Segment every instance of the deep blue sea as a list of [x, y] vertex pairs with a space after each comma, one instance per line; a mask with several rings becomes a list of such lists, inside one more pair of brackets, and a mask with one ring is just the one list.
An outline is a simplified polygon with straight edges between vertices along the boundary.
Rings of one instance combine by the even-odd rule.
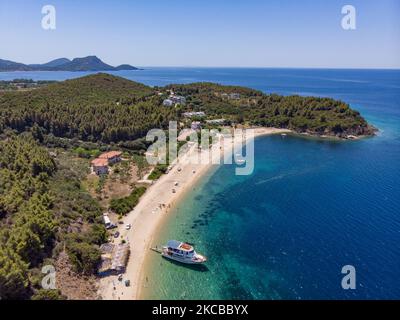
[[[144, 298], [222, 299], [400, 299], [400, 71], [382, 70], [255, 69], [165, 68], [147, 68], [143, 71], [113, 72], [118, 75], [150, 85], [206, 81], [251, 87], [270, 93], [325, 96], [343, 100], [362, 113], [365, 118], [380, 130], [378, 136], [360, 141], [334, 142], [288, 136], [274, 136], [257, 138], [255, 146], [255, 172], [249, 176], [235, 176], [233, 166], [225, 165], [212, 170], [177, 207], [158, 236], [160, 243], [173, 238], [194, 243], [197, 250], [208, 256], [207, 268], [193, 269], [171, 263], [154, 254], [149, 257], [152, 267], [146, 270], [147, 281], [143, 294]], [[27, 78], [60, 80], [84, 75], [81, 73], [46, 72], [20, 72], [16, 73], [0, 73], [0, 79]], [[341, 270], [344, 265], [353, 265], [356, 270], [356, 290], [343, 290], [341, 286]]]

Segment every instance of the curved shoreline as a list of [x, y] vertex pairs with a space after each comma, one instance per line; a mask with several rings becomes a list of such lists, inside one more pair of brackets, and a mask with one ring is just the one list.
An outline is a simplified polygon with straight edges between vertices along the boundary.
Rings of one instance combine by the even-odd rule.
[[[209, 173], [214, 170], [218, 169], [218, 166], [208, 166], [199, 171], [199, 175], [193, 178], [193, 179], [177, 197], [172, 201], [171, 206], [167, 211], [160, 219], [154, 229], [154, 232], [149, 242], [152, 248], [156, 245], [160, 245], [160, 243], [153, 243], [156, 237], [159, 233], [165, 223], [167, 218], [170, 218], [170, 213], [174, 211], [182, 200], [189, 192], [194, 190], [200, 181], [202, 179]], [[134, 299], [139, 300], [144, 300], [143, 295], [143, 290], [146, 284], [145, 270], [147, 270], [151, 262], [150, 255], [146, 255], [143, 259], [140, 270], [139, 276], [138, 285]], [[149, 250], [151, 254], [157, 254]]]
[[[190, 157], [197, 157], [202, 153], [195, 150], [191, 150], [185, 155], [187, 162], [177, 164], [171, 169], [169, 173], [162, 176], [157, 182], [150, 186], [137, 205], [124, 219], [124, 223], [133, 225], [131, 230], [126, 230], [119, 226], [121, 237], [130, 243], [131, 254], [123, 278], [129, 279], [131, 283], [130, 287], [125, 287], [123, 281], [118, 281], [117, 276], [111, 276], [100, 279], [99, 289], [99, 293], [104, 300], [125, 300], [140, 299], [140, 293], [143, 286], [144, 276], [143, 271], [146, 266], [147, 254], [151, 252], [150, 247], [157, 231], [162, 227], [164, 219], [168, 217], [168, 213], [176, 206], [178, 202], [187, 192], [192, 191], [192, 187], [211, 169], [216, 166], [212, 164], [194, 164], [190, 163]], [[266, 128], [256, 128], [254, 131], [254, 137], [275, 134], [290, 133], [291, 131], [286, 129]], [[171, 189], [176, 189], [174, 194]], [[178, 186], [174, 185], [178, 182]]]
[[[286, 134], [303, 139], [311, 139], [335, 142], [340, 142], [351, 141], [351, 139], [345, 139], [332, 136], [318, 136], [310, 134], [303, 134], [287, 129], [261, 127], [257, 128], [253, 128], [255, 131], [254, 138], [258, 138], [263, 136], [279, 134]], [[218, 166], [209, 165], [200, 172], [193, 179], [177, 196], [171, 203], [171, 206], [166, 213], [173, 212], [178, 206], [180, 202], [188, 192], [193, 191], [200, 180], [204, 178], [210, 171], [214, 169], [216, 170]], [[150, 255], [146, 255], [143, 259], [140, 270], [137, 290], [134, 299], [140, 300], [144, 300], [143, 294], [144, 294], [143, 290], [146, 285], [146, 278], [145, 272], [153, 261], [152, 260]], [[161, 244], [159, 243], [154, 243], [155, 235], [157, 235], [163, 226], [166, 218], [170, 216], [166, 214], [160, 219], [154, 229], [150, 242], [152, 246]], [[372, 136], [359, 136], [356, 140], [364, 139]]]

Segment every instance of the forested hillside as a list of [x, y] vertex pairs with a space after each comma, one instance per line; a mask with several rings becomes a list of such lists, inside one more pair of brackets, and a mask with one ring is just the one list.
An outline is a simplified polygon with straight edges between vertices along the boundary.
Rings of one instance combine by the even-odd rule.
[[[104, 227], [96, 222], [101, 222], [101, 210], [97, 203], [81, 189], [79, 178], [70, 169], [57, 165], [46, 149], [38, 145], [28, 132], [18, 136], [12, 135], [0, 142], [0, 299], [18, 299], [47, 294], [58, 298], [58, 292], [40, 290], [40, 268], [46, 258], [56, 258], [59, 252], [65, 248], [77, 272], [92, 273], [100, 258], [100, 254], [97, 245], [105, 241], [106, 233]], [[77, 227], [71, 228], [79, 220], [81, 228]]]
[[51, 198], [49, 192], [49, 179], [56, 169], [55, 163], [44, 149], [36, 145], [33, 139], [21, 138], [15, 139], [11, 138], [0, 142], [0, 211], [1, 215], [0, 242], [0, 291], [2, 298], [23, 297], [28, 294], [29, 281], [28, 276], [28, 268], [37, 265], [50, 250], [55, 237], [56, 223], [54, 214], [51, 210]]
[[90, 141], [101, 141], [105, 142], [133, 140], [143, 136], [152, 128], [166, 126], [169, 119], [173, 119], [175, 114], [174, 110], [163, 107], [160, 98], [154, 94], [153, 89], [144, 85], [106, 74], [98, 74], [78, 79], [70, 80], [60, 83], [53, 84], [30, 92], [4, 93], [0, 95], [0, 130], [11, 128], [23, 132], [26, 128], [37, 124], [44, 134], [52, 134], [59, 137], [74, 138]]
[[[175, 92], [186, 96], [188, 103], [186, 108], [195, 111], [204, 111], [209, 117], [220, 118], [226, 118], [232, 122], [251, 125], [287, 128], [297, 132], [306, 132], [311, 134], [344, 137], [348, 135], [370, 135], [374, 134], [375, 129], [369, 125], [359, 112], [351, 109], [349, 105], [344, 102], [328, 98], [293, 96], [282, 96], [274, 94], [269, 95], [253, 89], [231, 86], [223, 86], [211, 83], [195, 83], [184, 85], [172, 85], [167, 87]], [[240, 94], [238, 99], [227, 99], [224, 95], [233, 93]]]
[[[22, 132], [34, 126], [42, 134], [51, 134], [58, 137], [77, 138], [86, 141], [110, 143], [110, 142], [131, 141], [145, 136], [151, 128], [166, 128], [170, 120], [179, 120], [184, 111], [204, 111], [208, 118], [225, 118], [229, 121], [238, 124], [269, 126], [291, 129], [298, 132], [307, 132], [311, 134], [345, 137], [349, 135], [372, 135], [374, 131], [357, 111], [352, 110], [346, 103], [328, 98], [268, 95], [253, 89], [207, 83], [199, 83], [184, 85], [171, 85], [164, 88], [153, 88], [121, 78], [106, 74], [97, 74], [77, 79], [65, 81], [27, 92], [9, 92], [0, 94], [0, 131], [9, 128]], [[167, 97], [166, 90], [171, 90], [187, 98], [187, 105], [176, 108], [162, 106], [163, 99]], [[226, 98], [227, 94], [238, 94], [238, 98], [232, 99]]]

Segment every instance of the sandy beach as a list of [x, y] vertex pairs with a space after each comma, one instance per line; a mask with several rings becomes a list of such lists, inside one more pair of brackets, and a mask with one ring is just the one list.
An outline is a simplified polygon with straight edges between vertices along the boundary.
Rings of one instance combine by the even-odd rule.
[[[200, 178], [215, 165], [209, 164], [192, 164], [192, 160], [200, 156], [202, 151], [192, 146], [180, 161], [174, 164], [173, 168], [152, 185], [148, 189], [141, 199], [137, 206], [123, 219], [124, 223], [119, 228], [122, 238], [129, 242], [131, 252], [126, 272], [123, 276], [123, 280], [130, 279], [130, 286], [126, 287], [123, 281], [118, 281], [118, 276], [109, 276], [100, 279], [99, 288], [99, 293], [103, 300], [132, 300], [140, 298], [140, 290], [142, 286], [142, 270], [146, 255], [155, 253], [149, 250], [155, 244], [152, 242], [158, 228], [162, 227], [163, 220], [168, 218], [168, 214], [184, 194], [190, 191]], [[254, 128], [254, 133], [255, 137], [263, 135], [289, 133], [291, 130], [271, 128]], [[132, 226], [131, 230], [125, 230], [125, 224], [131, 224]]]

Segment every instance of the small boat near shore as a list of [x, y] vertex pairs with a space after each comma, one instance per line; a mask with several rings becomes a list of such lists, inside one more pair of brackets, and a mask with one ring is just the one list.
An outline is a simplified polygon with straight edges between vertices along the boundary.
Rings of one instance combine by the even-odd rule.
[[170, 240], [166, 245], [162, 247], [161, 254], [163, 257], [169, 259], [186, 264], [201, 264], [207, 261], [206, 257], [200, 254], [195, 251], [193, 246], [187, 243], [182, 242], [175, 240]]

